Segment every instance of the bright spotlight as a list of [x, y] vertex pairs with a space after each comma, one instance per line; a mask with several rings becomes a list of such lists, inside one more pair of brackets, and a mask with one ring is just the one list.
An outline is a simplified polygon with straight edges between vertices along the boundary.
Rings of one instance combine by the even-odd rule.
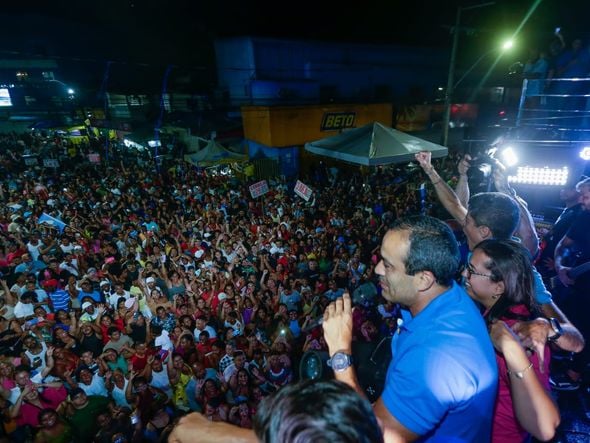
[[538, 185], [563, 186], [567, 181], [569, 174], [569, 169], [565, 166], [558, 169], [551, 169], [547, 167], [542, 168], [528, 167], [518, 167], [516, 175], [510, 176], [508, 177], [508, 181], [514, 183]]
[[580, 152], [580, 158], [581, 158], [586, 161], [590, 160], [590, 146], [588, 147], [584, 147]]
[[507, 40], [507, 41], [503, 43], [502, 48], [504, 50], [508, 50], [512, 48], [514, 44], [513, 40]]
[[67, 92], [69, 95], [73, 95], [75, 92], [72, 88], [68, 88], [67, 91]]
[[509, 167], [515, 166], [518, 162], [519, 160], [517, 155], [513, 148], [509, 146], [502, 150], [502, 157], [503, 163], [504, 163]]

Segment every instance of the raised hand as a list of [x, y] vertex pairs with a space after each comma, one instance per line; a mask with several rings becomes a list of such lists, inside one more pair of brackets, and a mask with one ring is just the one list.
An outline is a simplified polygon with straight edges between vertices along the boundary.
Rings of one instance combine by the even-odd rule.
[[416, 154], [415, 153], [415, 158], [418, 162], [421, 167], [427, 172], [432, 169], [431, 158], [431, 152], [426, 151], [422, 151]]
[[352, 329], [353, 325], [352, 318], [352, 305], [350, 295], [347, 291], [344, 295], [333, 302], [326, 308], [323, 318], [323, 323], [324, 337], [329, 349], [331, 355], [338, 351], [342, 350], [350, 352], [352, 340]]

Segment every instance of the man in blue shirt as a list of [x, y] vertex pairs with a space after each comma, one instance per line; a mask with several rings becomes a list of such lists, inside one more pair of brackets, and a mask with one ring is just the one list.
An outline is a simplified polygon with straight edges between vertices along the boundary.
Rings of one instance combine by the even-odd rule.
[[81, 305], [87, 297], [91, 298], [94, 302], [99, 303], [104, 302], [101, 298], [101, 294], [94, 290], [92, 285], [90, 281], [84, 280], [81, 284], [81, 288], [79, 292], [77, 298]]
[[68, 292], [62, 289], [58, 289], [58, 281], [54, 279], [49, 279], [51, 280], [46, 280], [43, 284], [51, 302], [52, 312], [54, 313], [59, 310], [63, 310], [69, 313], [70, 305], [70, 296]]
[[[374, 408], [376, 415], [383, 424], [385, 441], [412, 441], [416, 440], [466, 442], [489, 440], [498, 379], [494, 350], [481, 314], [465, 292], [452, 280], [458, 271], [460, 260], [458, 247], [452, 232], [442, 221], [429, 217], [413, 217], [397, 221], [393, 228], [385, 234], [381, 248], [382, 259], [374, 271], [379, 275], [383, 298], [403, 306], [404, 321], [392, 339], [393, 358], [388, 370], [385, 388]], [[331, 358], [329, 363], [334, 370], [336, 379], [345, 382], [363, 395], [350, 359], [352, 338], [352, 312], [350, 295], [346, 294], [326, 308], [323, 321], [324, 334]]]
[[344, 294], [344, 290], [343, 288], [339, 288], [335, 280], [331, 279], [328, 284], [329, 288], [328, 290], [324, 292], [324, 296], [325, 296], [331, 301], [333, 301], [340, 297]]

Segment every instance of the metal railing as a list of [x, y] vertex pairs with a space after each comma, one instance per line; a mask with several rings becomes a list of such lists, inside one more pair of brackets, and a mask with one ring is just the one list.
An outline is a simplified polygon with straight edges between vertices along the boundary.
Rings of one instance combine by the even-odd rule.
[[516, 122], [516, 127], [523, 129], [529, 128], [549, 135], [545, 136], [553, 139], [583, 141], [590, 140], [590, 78], [562, 78], [558, 79], [524, 79]]

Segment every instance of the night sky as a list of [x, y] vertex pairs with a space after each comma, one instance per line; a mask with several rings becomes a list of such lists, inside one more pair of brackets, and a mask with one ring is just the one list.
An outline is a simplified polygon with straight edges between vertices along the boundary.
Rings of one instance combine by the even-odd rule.
[[[88, 73], [85, 81], [92, 84], [100, 83], [105, 60], [127, 63], [144, 70], [161, 72], [167, 64], [174, 64], [191, 72], [210, 71], [214, 60], [212, 42], [214, 38], [242, 35], [283, 38], [429, 46], [449, 51], [451, 40], [448, 27], [454, 22], [456, 6], [482, 3], [486, 0], [447, 0], [365, 1], [351, 7], [348, 2], [306, 1], [295, 2], [162, 0], [110, 0], [90, 1], [55, 0], [14, 2], [2, 6], [2, 26], [0, 30], [0, 51], [18, 56], [41, 55], [59, 57], [64, 65], [76, 65]], [[534, 0], [498, 0], [495, 5], [464, 13], [463, 25], [472, 29], [471, 35], [462, 36], [460, 59], [469, 60], [504, 37], [510, 35], [526, 14]], [[587, 19], [590, 15], [590, 1], [564, 0], [542, 0], [518, 36], [521, 53], [531, 44], [544, 46], [550, 41], [554, 28], [560, 25], [567, 40], [575, 36], [590, 37]], [[517, 53], [513, 57], [524, 57]]]

